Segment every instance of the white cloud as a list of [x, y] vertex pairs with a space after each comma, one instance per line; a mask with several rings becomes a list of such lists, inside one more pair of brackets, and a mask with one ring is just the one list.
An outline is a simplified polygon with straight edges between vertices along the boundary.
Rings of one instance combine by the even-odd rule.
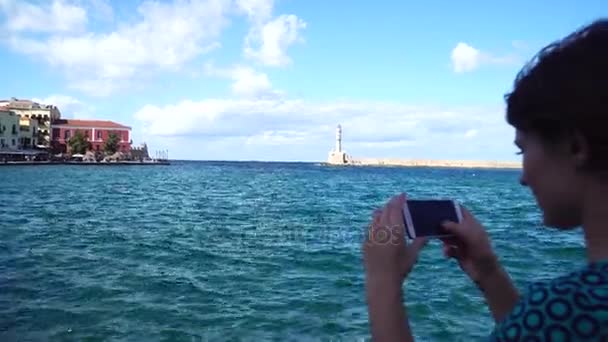
[[416, 142], [409, 140], [391, 140], [387, 141], [375, 141], [355, 143], [359, 146], [365, 148], [372, 148], [381, 149], [392, 148], [405, 147], [416, 146], [417, 144]]
[[[323, 149], [331, 147], [335, 127], [339, 122], [342, 126], [345, 145], [354, 148], [388, 147], [419, 146], [443, 144], [453, 147], [453, 141], [462, 141], [462, 137], [476, 138], [469, 127], [484, 127], [484, 131], [491, 132], [498, 127], [504, 127], [502, 115], [488, 116], [486, 111], [481, 109], [464, 109], [447, 111], [436, 108], [414, 107], [397, 103], [353, 102], [317, 103], [280, 98], [276, 99], [209, 99], [198, 101], [185, 101], [172, 105], [162, 107], [150, 105], [144, 107], [135, 113], [134, 118], [140, 123], [145, 136], [158, 138], [187, 137], [194, 141], [213, 141], [236, 138], [241, 139], [243, 144], [254, 145], [280, 145], [286, 148], [291, 145], [308, 144], [312, 146], [321, 142]], [[453, 129], [449, 133], [442, 129], [440, 125], [450, 125]]]
[[265, 21], [271, 17], [273, 8], [274, 2], [273, 0], [237, 0], [237, 6], [239, 10], [243, 11], [247, 15], [249, 19], [255, 23], [259, 23]]
[[233, 72], [235, 82], [233, 83], [232, 88], [233, 92], [238, 95], [253, 96], [269, 92], [271, 91], [271, 84], [266, 74], [257, 72], [250, 68], [246, 67], [235, 68]]
[[[154, 2], [144, 2], [136, 9], [141, 19], [133, 24], [120, 24], [117, 30], [109, 33], [93, 33], [53, 35], [42, 38], [30, 38], [16, 34], [9, 39], [9, 45], [15, 50], [38, 58], [42, 58], [52, 66], [64, 70], [74, 87], [92, 95], [106, 95], [129, 84], [130, 80], [162, 69], [174, 70], [196, 57], [218, 47], [218, 39], [222, 30], [228, 23], [226, 15], [230, 8], [230, 0], [207, 0], [205, 1], [178, 1], [174, 3]], [[28, 3], [22, 3], [32, 9], [28, 13], [36, 13], [45, 9]], [[16, 27], [20, 25], [10, 24]]]
[[447, 109], [435, 107], [414, 106], [398, 103], [341, 101], [343, 102], [316, 102], [281, 97], [266, 99], [239, 98], [235, 99], [205, 99], [198, 101], [184, 101], [165, 106], [146, 105], [134, 114], [141, 140], [170, 149], [173, 157], [181, 159], [264, 160], [303, 160], [316, 161], [325, 160], [328, 151], [333, 148], [336, 124], [341, 124], [343, 128], [343, 146], [348, 153], [357, 157], [384, 157], [436, 159], [494, 159], [511, 160], [515, 157], [512, 146], [512, 130], [504, 121], [503, 108], [453, 108]]
[[469, 72], [474, 70], [485, 64], [492, 65], [511, 65], [519, 62], [519, 57], [512, 55], [504, 55], [498, 56], [478, 49], [464, 42], [459, 42], [453, 49], [451, 53], [451, 59], [453, 71], [459, 73]]
[[269, 66], [284, 66], [290, 64], [291, 60], [287, 55], [288, 48], [295, 43], [301, 41], [300, 31], [306, 28], [306, 23], [301, 19], [294, 15], [282, 15], [260, 26], [254, 25], [251, 29], [245, 40], [244, 52], [246, 57], [257, 60], [263, 64]]
[[[137, 8], [136, 17], [127, 22], [118, 22], [115, 29], [107, 32], [86, 31], [89, 14], [94, 19], [113, 21], [113, 10], [108, 0], [56, 0], [40, 3], [33, 1], [0, 0], [0, 14], [7, 16], [5, 38], [1, 40], [15, 51], [45, 62], [53, 69], [64, 74], [69, 83], [69, 87], [94, 96], [106, 96], [123, 89], [142, 84], [159, 72], [180, 70], [189, 62], [219, 47], [221, 32], [228, 26], [231, 15], [245, 15], [251, 26], [245, 40], [244, 54], [248, 57], [260, 61], [263, 65], [280, 66], [289, 64], [291, 60], [287, 54], [288, 47], [302, 40], [300, 32], [307, 24], [295, 15], [281, 15], [273, 19], [272, 15], [274, 0], [177, 0], [170, 2], [144, 1]], [[243, 96], [275, 95], [267, 75], [247, 67], [240, 67], [233, 71], [233, 92]]]
[[451, 57], [454, 71], [457, 72], [462, 72], [471, 71], [478, 67], [481, 57], [480, 59], [481, 54], [480, 51], [465, 43], [460, 42], [456, 46], [452, 51]]
[[469, 138], [469, 139], [474, 137], [478, 134], [478, 130], [476, 129], [470, 129], [464, 133], [465, 138]]
[[207, 75], [231, 79], [233, 81], [231, 88], [233, 94], [243, 97], [272, 97], [279, 96], [283, 93], [272, 89], [272, 85], [267, 75], [264, 73], [259, 72], [250, 67], [239, 65], [224, 69], [215, 67], [212, 63], [205, 64], [205, 72]]
[[291, 130], [281, 130], [277, 131], [265, 131], [245, 138], [245, 145], [253, 145], [260, 146], [258, 145], [275, 146], [282, 146], [298, 144], [298, 145], [307, 143], [307, 133]]
[[54, 105], [58, 107], [60, 111], [63, 118], [90, 118], [91, 113], [92, 115], [93, 108], [85, 104], [79, 100], [73, 97], [66, 95], [51, 95], [47, 97], [42, 99], [38, 98], [33, 98], [32, 100], [39, 103], [47, 105]]
[[54, 0], [51, 2], [46, 1], [39, 5], [35, 5], [24, 1], [10, 0], [5, 0], [0, 3], [0, 9], [6, 16], [7, 20], [4, 26], [6, 30], [13, 32], [20, 32], [24, 31], [35, 32], [71, 32], [83, 30], [87, 22], [87, 15], [84, 8], [70, 4], [64, 0]]

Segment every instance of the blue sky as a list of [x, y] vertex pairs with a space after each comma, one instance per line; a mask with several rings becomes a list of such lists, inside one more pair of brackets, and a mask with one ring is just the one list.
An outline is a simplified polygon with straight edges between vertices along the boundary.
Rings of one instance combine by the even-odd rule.
[[112, 120], [131, 126], [134, 143], [147, 142], [151, 150], [169, 149], [170, 158], [200, 160], [246, 160], [323, 161], [333, 145], [336, 124], [343, 125], [345, 151], [356, 157], [388, 157], [442, 159], [516, 160], [512, 129], [504, 123], [504, 94], [509, 91], [518, 69], [543, 46], [608, 13], [608, 5], [604, 0], [570, 1], [429, 1], [209, 0], [191, 1], [25, 0], [0, 0], [0, 68], [4, 81], [0, 83], [0, 97], [28, 98], [59, 106], [64, 117]]

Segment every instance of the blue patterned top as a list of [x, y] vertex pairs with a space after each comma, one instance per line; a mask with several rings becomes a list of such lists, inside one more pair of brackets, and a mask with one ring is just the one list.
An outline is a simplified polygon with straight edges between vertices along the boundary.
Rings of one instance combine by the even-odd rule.
[[496, 326], [491, 336], [491, 340], [500, 341], [608, 341], [608, 260], [592, 263], [579, 270], [547, 282], [537, 282], [530, 285], [527, 292], [523, 295], [510, 314]]

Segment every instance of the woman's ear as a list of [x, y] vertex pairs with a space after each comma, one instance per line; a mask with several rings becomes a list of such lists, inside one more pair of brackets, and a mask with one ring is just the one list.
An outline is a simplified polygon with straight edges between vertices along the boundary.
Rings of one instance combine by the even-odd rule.
[[589, 144], [583, 135], [580, 132], [576, 131], [571, 135], [569, 150], [570, 154], [574, 163], [577, 168], [584, 168], [589, 160], [590, 154]]

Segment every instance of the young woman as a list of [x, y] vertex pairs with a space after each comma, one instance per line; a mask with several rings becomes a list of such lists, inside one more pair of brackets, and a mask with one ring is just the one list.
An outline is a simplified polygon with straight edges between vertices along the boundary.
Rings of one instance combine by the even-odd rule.
[[[461, 269], [479, 286], [497, 324], [490, 336], [493, 340], [608, 341], [608, 20], [599, 20], [542, 49], [537, 57], [518, 74], [513, 91], [507, 95], [507, 120], [515, 129], [515, 143], [521, 150], [523, 165], [521, 184], [530, 188], [542, 212], [545, 226], [562, 230], [582, 228], [586, 244], [587, 265], [558, 276], [551, 281], [533, 283], [528, 291], [520, 293], [498, 261], [485, 229], [464, 207], [462, 223], [446, 222], [444, 227], [456, 236], [456, 241], [444, 242], [444, 254], [458, 259]], [[418, 239], [409, 244], [405, 241], [402, 208], [406, 200], [404, 195], [393, 197], [381, 210], [375, 210], [363, 250], [366, 273], [366, 289], [372, 338], [379, 341], [405, 341], [413, 339], [403, 302], [402, 285], [427, 240]]]

